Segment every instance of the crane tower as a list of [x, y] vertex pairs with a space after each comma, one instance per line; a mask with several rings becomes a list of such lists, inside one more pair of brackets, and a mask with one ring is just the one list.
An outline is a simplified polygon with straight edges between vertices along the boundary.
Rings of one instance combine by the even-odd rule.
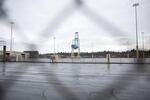
[[[78, 32], [75, 32], [75, 37], [72, 41], [71, 50], [72, 48], [71, 53], [71, 57], [80, 57], [80, 49], [79, 36]], [[77, 50], [77, 53], [73, 52], [76, 50]], [[76, 54], [78, 55], [75, 55]]]

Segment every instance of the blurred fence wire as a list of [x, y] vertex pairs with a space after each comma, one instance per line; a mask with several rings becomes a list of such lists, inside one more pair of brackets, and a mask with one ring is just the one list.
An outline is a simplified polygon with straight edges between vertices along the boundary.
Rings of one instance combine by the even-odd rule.
[[[57, 17], [56, 16], [50, 24], [41, 32], [39, 37], [37, 38], [41, 39], [41, 36], [45, 41], [45, 38], [47, 38], [52, 35], [51, 33], [57, 29], [61, 23], [62, 23], [76, 10], [80, 11], [84, 14], [90, 19], [97, 25], [108, 31], [110, 31], [112, 36], [117, 35], [121, 35], [126, 36], [126, 33], [120, 29], [118, 28], [101, 15], [98, 15], [84, 4], [85, 1], [81, 0], [74, 0], [74, 1], [61, 11]], [[130, 81], [134, 78], [129, 78], [129, 82], [120, 84], [120, 82], [119, 81], [115, 81], [105, 88], [96, 92], [95, 95], [91, 94], [89, 95], [93, 97], [92, 98], [91, 100], [109, 100], [114, 98], [114, 95], [116, 96], [115, 98], [117, 98], [116, 94], [113, 94], [115, 93], [110, 91], [115, 91], [111, 89], [114, 88], [115, 88], [116, 92], [117, 90], [121, 91], [122, 90], [131, 84]], [[65, 85], [62, 83], [63, 82], [56, 77], [58, 76], [54, 74], [56, 73], [52, 73], [51, 77], [46, 77], [48, 81], [49, 82], [54, 80], [62, 86], [61, 88], [57, 88], [55, 85], [54, 87], [59, 94], [65, 99], [63, 100], [79, 100], [77, 96]], [[11, 86], [15, 83], [7, 81], [1, 82], [0, 80], [0, 100], [3, 100], [5, 95], [7, 92], [8, 91], [4, 89], [5, 86], [3, 85], [7, 84], [8, 88], [13, 87]], [[0, 17], [2, 21], [4, 17], [4, 19], [9, 19], [9, 17], [7, 14], [7, 12], [4, 7], [4, 0], [0, 0]], [[136, 67], [134, 64], [133, 67], [134, 69], [138, 71], [144, 71], [145, 69], [145, 65], [138, 65], [137, 63]], [[35, 49], [39, 46], [35, 44], [30, 43], [32, 44], [26, 44], [27, 48], [31, 50], [37, 50]], [[23, 69], [18, 66], [17, 69], [22, 70], [27, 70], [25, 66]], [[25, 38], [25, 34], [21, 34], [20, 37], [21, 38]], [[91, 97], [87, 97], [88, 99], [86, 100], [90, 100]], [[4, 63], [2, 67], [6, 67]], [[43, 94], [44, 98], [45, 98], [44, 92]], [[18, 78], [20, 77], [16, 77], [16, 79]], [[118, 41], [119, 43], [121, 42], [119, 41]], [[135, 77], [138, 78], [138, 77], [139, 76]], [[42, 69], [45, 70], [47, 69]]]

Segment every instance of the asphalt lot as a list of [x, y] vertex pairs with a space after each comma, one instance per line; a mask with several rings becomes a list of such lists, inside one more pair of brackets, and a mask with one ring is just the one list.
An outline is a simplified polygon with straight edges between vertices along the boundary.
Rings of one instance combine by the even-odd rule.
[[148, 64], [61, 64], [39, 63], [5, 63], [5, 64], [1, 62], [0, 65], [0, 100], [150, 100], [150, 65]]

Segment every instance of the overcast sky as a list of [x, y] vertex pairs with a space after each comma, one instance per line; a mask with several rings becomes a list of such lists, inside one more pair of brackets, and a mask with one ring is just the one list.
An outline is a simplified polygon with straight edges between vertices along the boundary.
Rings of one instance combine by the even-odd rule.
[[55, 41], [56, 43], [56, 52], [71, 52], [71, 44], [74, 37], [74, 32], [79, 32], [80, 43], [80, 47], [81, 51], [90, 51], [88, 52], [94, 51], [113, 50], [118, 51], [130, 49], [135, 47], [135, 20], [134, 9], [132, 6], [134, 2], [139, 2], [140, 6], [138, 8], [138, 25], [139, 43], [139, 47], [142, 48], [141, 32], [144, 32], [145, 48], [150, 49], [150, 0], [81, 0], [84, 2], [78, 4], [73, 0], [5, 0], [4, 5], [4, 9], [8, 12], [6, 12], [8, 16], [8, 20], [1, 19], [0, 28], [0, 40], [5, 40], [7, 43], [8, 51], [10, 46], [10, 27], [9, 22], [12, 21], [14, 22], [13, 35], [13, 50], [17, 51], [32, 50], [38, 50], [42, 53], [53, 52], [54, 42], [54, 37], [56, 37]]

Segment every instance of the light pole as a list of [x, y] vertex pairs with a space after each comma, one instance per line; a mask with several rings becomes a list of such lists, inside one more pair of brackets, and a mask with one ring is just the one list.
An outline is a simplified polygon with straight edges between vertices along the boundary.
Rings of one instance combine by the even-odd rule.
[[144, 51], [145, 47], [144, 49], [144, 32], [142, 32], [142, 41], [143, 53], [143, 58], [145, 58]]
[[91, 43], [92, 51], [92, 63], [93, 61], [93, 52], [94, 54], [93, 49], [93, 43]]
[[138, 43], [138, 28], [137, 15], [137, 6], [139, 6], [139, 3], [135, 3], [134, 2], [133, 7], [135, 7], [135, 18], [136, 30], [136, 57], [138, 60], [139, 56]]
[[55, 53], [55, 41], [56, 37], [53, 37], [54, 43], [54, 55]]
[[129, 45], [129, 41], [127, 41], [127, 55], [128, 59], [130, 56]]
[[12, 37], [13, 33], [13, 28], [14, 22], [10, 22], [11, 27], [11, 31], [10, 42], [10, 55], [12, 52], [12, 45], [13, 39], [12, 41], [13, 35]]

